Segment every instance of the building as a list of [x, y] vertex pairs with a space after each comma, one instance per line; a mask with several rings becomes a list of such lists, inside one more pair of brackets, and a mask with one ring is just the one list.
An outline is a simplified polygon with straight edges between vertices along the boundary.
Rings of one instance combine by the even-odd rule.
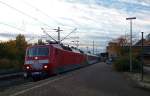
[[118, 56], [116, 47], [114, 47], [118, 45], [117, 44], [116, 42], [109, 42], [108, 46], [107, 47], [108, 58], [116, 58]]
[[[129, 54], [129, 45], [120, 46], [119, 47], [117, 42], [116, 42], [109, 42], [108, 47], [107, 45], [108, 58], [113, 58], [111, 59], [116, 58], [118, 58], [116, 57], [123, 55], [119, 53], [118, 50], [121, 50], [118, 48], [125, 49], [125, 51], [126, 51], [124, 55], [128, 56]], [[144, 41], [143, 44], [144, 45], [143, 48], [144, 64], [149, 65], [150, 65], [150, 38], [147, 37], [150, 37], [150, 35], [146, 37], [147, 38], [143, 40]], [[132, 46], [132, 52], [133, 56], [138, 57], [136, 58], [140, 59], [142, 51], [142, 45], [141, 47], [142, 43], [142, 39], [141, 41], [140, 39], [137, 43]]]

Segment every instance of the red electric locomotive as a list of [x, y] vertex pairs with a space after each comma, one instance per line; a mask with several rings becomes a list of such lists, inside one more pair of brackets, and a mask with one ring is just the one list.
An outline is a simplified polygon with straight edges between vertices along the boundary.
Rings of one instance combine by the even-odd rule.
[[78, 49], [74, 48], [69, 48], [71, 47], [64, 46], [60, 44], [51, 44], [47, 45], [35, 45], [31, 47], [27, 48], [26, 53], [24, 67], [24, 77], [36, 77], [41, 76], [39, 77], [48, 76], [54, 74], [56, 74], [73, 69], [83, 66], [87, 65], [88, 64], [92, 64], [98, 62], [98, 57], [93, 55], [87, 54], [86, 54], [82, 51]]

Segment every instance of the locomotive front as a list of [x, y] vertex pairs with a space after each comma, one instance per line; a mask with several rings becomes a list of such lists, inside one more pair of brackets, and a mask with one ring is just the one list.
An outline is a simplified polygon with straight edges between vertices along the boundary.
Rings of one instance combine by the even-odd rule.
[[25, 78], [30, 77], [44, 76], [48, 75], [49, 65], [50, 57], [49, 59], [50, 55], [50, 47], [48, 46], [44, 46], [44, 45], [42, 46], [35, 46], [27, 48], [26, 53], [24, 67], [24, 76]]

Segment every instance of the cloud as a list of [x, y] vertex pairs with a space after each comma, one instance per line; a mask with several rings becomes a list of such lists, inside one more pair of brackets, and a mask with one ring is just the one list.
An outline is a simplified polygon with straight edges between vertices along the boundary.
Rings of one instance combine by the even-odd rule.
[[[0, 37], [11, 38], [16, 38], [16, 37], [18, 34], [17, 33], [7, 32], [5, 33], [0, 33]], [[38, 37], [38, 35], [28, 34], [23, 35], [27, 38], [32, 38], [35, 37], [33, 38]]]
[[[34, 33], [36, 35], [43, 35], [43, 33], [40, 27], [47, 28], [46, 31], [53, 30], [53, 29], [58, 27], [59, 25], [64, 31], [60, 33], [63, 37], [69, 33], [69, 32], [75, 28], [77, 28], [77, 33], [75, 34], [80, 37], [79, 39], [81, 43], [85, 43], [90, 42], [94, 40], [96, 44], [100, 45], [104, 45], [100, 47], [105, 49], [105, 48], [109, 40], [110, 40], [126, 33], [129, 33], [129, 21], [126, 20], [126, 18], [131, 16], [135, 16], [138, 18], [137, 19], [133, 21], [133, 32], [134, 34], [140, 31], [147, 31], [146, 35], [150, 29], [149, 27], [150, 23], [149, 15], [150, 15], [149, 11], [150, 9], [150, 1], [148, 0], [93, 0], [43, 0], [31, 0], [12, 0], [14, 1], [8, 0], [3, 1], [7, 3], [12, 6], [13, 6], [23, 12], [30, 15], [29, 17], [17, 12], [14, 10], [2, 4], [1, 3], [0, 11], [2, 12], [0, 16], [1, 19], [0, 22], [6, 23], [5, 27], [0, 24], [0, 29], [1, 37], [9, 38], [8, 34], [6, 32], [22, 33], [29, 37], [31, 37], [27, 35], [30, 33]], [[48, 33], [54, 37], [55, 39], [57, 34], [57, 33], [53, 31]], [[7, 24], [11, 25], [17, 28], [22, 29], [25, 31], [21, 31], [10, 26], [7, 26]], [[66, 31], [65, 27], [66, 28], [70, 28], [70, 29]], [[30, 16], [36, 18], [37, 19], [30, 18]], [[73, 36], [74, 34], [70, 35]]]
[[144, 6], [149, 6], [150, 8], [150, 1], [148, 0], [131, 0], [133, 1], [129, 0], [119, 0], [120, 2], [124, 2], [132, 4], [138, 4]]

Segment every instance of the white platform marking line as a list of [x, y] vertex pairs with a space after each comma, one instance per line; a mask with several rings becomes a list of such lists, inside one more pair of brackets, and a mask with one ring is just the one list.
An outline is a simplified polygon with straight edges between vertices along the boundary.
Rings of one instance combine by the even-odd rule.
[[35, 89], [43, 86], [56, 81], [63, 79], [66, 77], [67, 77], [69, 76], [64, 76], [57, 79], [51, 80], [49, 82], [43, 83], [39, 85], [37, 85], [28, 89], [26, 89], [11, 95], [9, 96], [16, 96], [20, 94], [24, 93], [33, 89]]

